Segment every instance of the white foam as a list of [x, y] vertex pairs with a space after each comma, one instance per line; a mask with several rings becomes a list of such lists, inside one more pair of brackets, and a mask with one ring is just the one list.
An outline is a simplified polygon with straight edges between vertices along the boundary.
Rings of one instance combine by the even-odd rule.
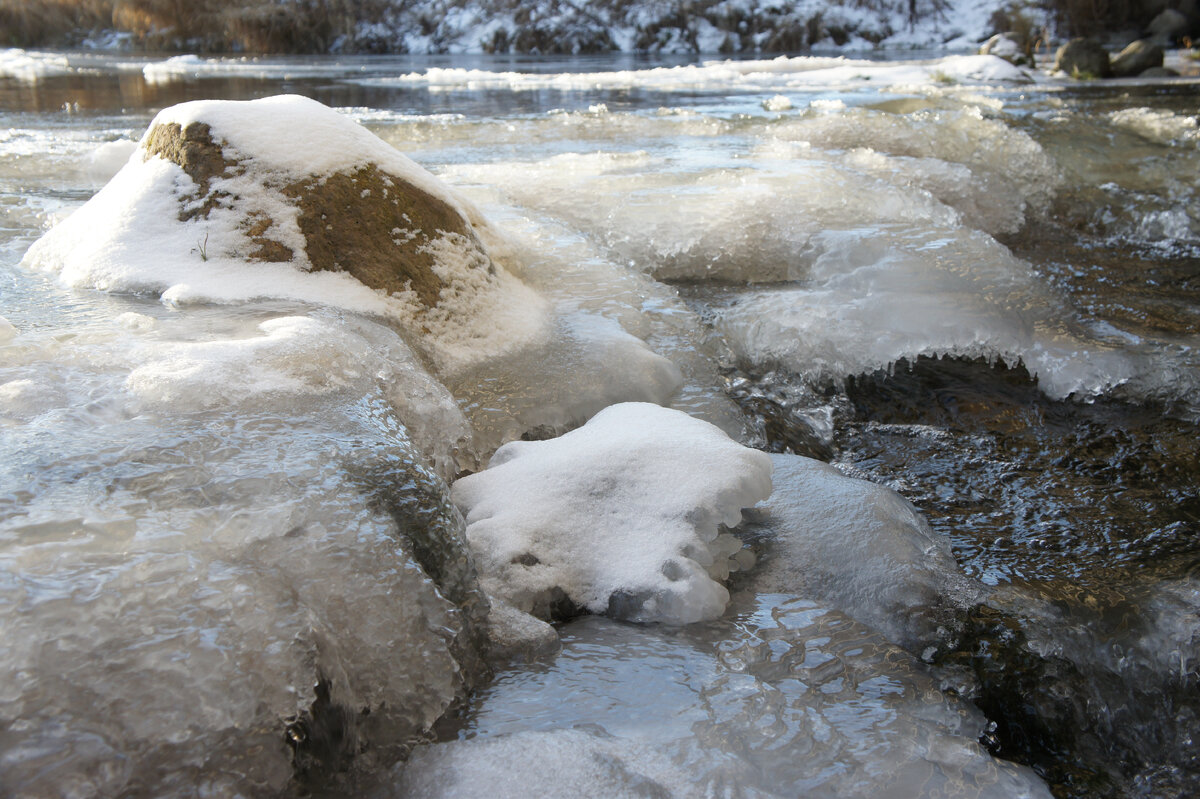
[[541, 611], [556, 591], [562, 590], [574, 603], [594, 613], [608, 612], [635, 620], [686, 623], [721, 615], [729, 595], [715, 579], [727, 573], [729, 564], [717, 562], [729, 543], [719, 535], [719, 525], [736, 526], [743, 510], [769, 494], [771, 463], [767, 455], [736, 444], [717, 428], [679, 412], [644, 403], [624, 403], [606, 408], [580, 429], [549, 441], [509, 443], [498, 449], [487, 470], [458, 480], [451, 495], [466, 517], [468, 537], [486, 589], [524, 611]]

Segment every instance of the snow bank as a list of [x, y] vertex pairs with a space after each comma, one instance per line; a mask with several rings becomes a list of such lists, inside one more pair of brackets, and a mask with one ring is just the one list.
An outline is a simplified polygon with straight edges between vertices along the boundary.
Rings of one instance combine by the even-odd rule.
[[486, 589], [521, 609], [546, 617], [560, 598], [589, 611], [637, 620], [685, 623], [720, 616], [729, 595], [719, 583], [730, 571], [729, 559], [742, 545], [719, 528], [739, 524], [742, 510], [770, 494], [771, 463], [768, 455], [737, 445], [715, 426], [678, 412], [643, 403], [624, 403], [604, 409], [583, 427], [556, 439], [538, 442], [512, 442], [498, 449], [487, 470], [458, 480], [451, 495], [468, 520], [467, 535]]
[[757, 592], [794, 594], [826, 604], [883, 633], [889, 640], [918, 653], [935, 640], [940, 609], [963, 606], [977, 598], [983, 589], [961, 574], [947, 540], [935, 534], [917, 510], [896, 492], [867, 481], [851, 478], [831, 466], [811, 459], [792, 455], [772, 455], [774, 490], [768, 501], [747, 512], [746, 535], [761, 536], [766, 551], [750, 578]]
[[65, 56], [52, 53], [46, 53], [16, 49], [0, 49], [0, 77], [35, 82], [50, 77], [69, 74], [72, 70]]
[[1031, 75], [996, 56], [975, 55], [918, 61], [874, 61], [842, 57], [782, 56], [770, 60], [708, 61], [698, 64], [630, 70], [546, 73], [494, 71], [470, 68], [435, 68], [393, 77], [367, 77], [355, 79], [359, 84], [382, 86], [419, 86], [438, 91], [471, 91], [503, 89], [514, 91], [564, 91], [631, 90], [676, 91], [692, 90], [784, 92], [789, 89], [842, 87], [859, 85], [886, 86], [957, 83], [1030, 82]]
[[[56, 272], [69, 285], [118, 292], [154, 292], [170, 303], [241, 302], [264, 298], [282, 298], [329, 305], [393, 319], [428, 345], [431, 356], [445, 371], [528, 344], [545, 334], [545, 302], [488, 257], [480, 236], [495, 235], [476, 211], [432, 175], [351, 120], [314, 101], [295, 95], [246, 102], [196, 101], [168, 108], [158, 115], [127, 165], [90, 201], [32, 245], [24, 261], [35, 268]], [[313, 224], [304, 220], [302, 185], [319, 188], [335, 177], [354, 184], [366, 169], [376, 170], [386, 195], [388, 184], [406, 183], [441, 204], [460, 219], [462, 231], [392, 229], [398, 259], [407, 248], [432, 261], [432, 270], [443, 287], [434, 306], [426, 308], [411, 287], [390, 293], [368, 287], [333, 262], [334, 269], [314, 269]], [[162, 144], [153, 134], [174, 125], [187, 131], [192, 124], [206, 125], [227, 166], [200, 181], [154, 149]], [[335, 243], [354, 244], [369, 234], [365, 230], [327, 226], [319, 233]], [[283, 255], [261, 256], [267, 244]], [[408, 245], [419, 234], [427, 244]], [[183, 144], [180, 164], [191, 156]], [[362, 202], [370, 201], [370, 189], [363, 189]]]

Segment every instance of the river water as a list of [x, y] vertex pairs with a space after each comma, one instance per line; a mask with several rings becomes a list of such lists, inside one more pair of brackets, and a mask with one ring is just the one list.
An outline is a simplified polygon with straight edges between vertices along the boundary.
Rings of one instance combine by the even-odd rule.
[[[1074, 83], [951, 58], [877, 62], [817, 58], [676, 64], [635, 60], [175, 59], [7, 52], [0, 87], [0, 468], [0, 794], [15, 796], [377, 795], [382, 796], [1193, 796], [1200, 790], [1195, 729], [1200, 713], [1200, 133], [1197, 79]], [[114, 176], [159, 108], [194, 98], [248, 99], [304, 93], [354, 118], [469, 198], [506, 238], [506, 263], [555, 313], [557, 340], [465, 373], [432, 370], [383, 319], [335, 306], [276, 299], [174, 300], [117, 286], [101, 291], [21, 262], [28, 247]], [[715, 423], [740, 442], [776, 454], [776, 496], [789, 485], [795, 498], [748, 512], [740, 534], [760, 564], [730, 578], [731, 603], [722, 618], [690, 625], [632, 624], [594, 615], [558, 621], [559, 649], [502, 660], [477, 658], [481, 605], [446, 482], [480, 467], [503, 440], [561, 435], [609, 403], [657, 401]], [[929, 523], [884, 521], [879, 541], [819, 528], [793, 553], [771, 532], [781, 518], [831, 508], [822, 480], [800, 481], [787, 454], [809, 456], [902, 494]], [[931, 530], [943, 555], [908, 563], [900, 551]], [[676, 365], [681, 382], [663, 381], [660, 355]]]

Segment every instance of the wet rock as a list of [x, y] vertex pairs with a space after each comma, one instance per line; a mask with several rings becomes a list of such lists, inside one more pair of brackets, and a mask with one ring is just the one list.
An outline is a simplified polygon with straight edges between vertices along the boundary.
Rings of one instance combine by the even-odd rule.
[[1164, 67], [1153, 67], [1142, 72], [1137, 76], [1143, 78], [1160, 78], [1179, 77], [1180, 73], [1172, 69]]
[[[265, 192], [283, 195], [286, 209], [296, 209], [305, 252], [312, 271], [345, 271], [368, 286], [393, 294], [412, 290], [426, 307], [435, 306], [446, 282], [434, 272], [436, 244], [448, 236], [459, 236], [480, 252], [479, 268], [493, 269], [465, 216], [444, 200], [375, 164], [305, 178], [281, 180], [275, 172], [257, 167], [252, 153], [231, 158], [223, 141], [214, 138], [210, 125], [203, 122], [177, 123], [154, 124], [144, 140], [144, 159], [159, 157], [178, 165], [195, 182], [195, 190], [180, 197], [179, 221], [207, 218], [218, 208], [238, 208], [238, 198], [218, 178], [248, 178], [262, 185]], [[292, 262], [297, 254], [292, 243], [283, 241], [281, 220], [260, 209], [246, 209], [240, 226], [253, 247], [245, 256], [252, 262]]]
[[1063, 45], [1057, 52], [1054, 67], [1055, 71], [1061, 71], [1072, 77], [1079, 79], [1110, 77], [1112, 73], [1108, 52], [1094, 40], [1083, 38], [1075, 38]]
[[1162, 47], [1148, 40], [1142, 39], [1133, 42], [1111, 59], [1111, 67], [1114, 77], [1130, 77], [1140, 75], [1149, 69], [1162, 67], [1164, 54]]
[[1004, 59], [1017, 66], [1033, 66], [1034, 61], [1030, 49], [1027, 44], [1019, 34], [1010, 31], [994, 35], [982, 45], [979, 51], [981, 55], [993, 55]]

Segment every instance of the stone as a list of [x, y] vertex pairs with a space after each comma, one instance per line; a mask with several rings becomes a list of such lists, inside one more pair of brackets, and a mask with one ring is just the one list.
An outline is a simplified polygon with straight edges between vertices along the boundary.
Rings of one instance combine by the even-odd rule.
[[979, 51], [981, 55], [993, 55], [1001, 58], [1017, 66], [1033, 66], [1032, 54], [1019, 35], [1014, 32], [1006, 32], [996, 34], [987, 40], [981, 47]]
[[1111, 77], [1112, 71], [1108, 53], [1100, 44], [1093, 40], [1084, 38], [1073, 38], [1058, 49], [1056, 56], [1054, 69], [1077, 79]]
[[[311, 271], [345, 271], [369, 287], [391, 294], [412, 290], [426, 308], [436, 305], [446, 283], [434, 272], [435, 242], [449, 234], [459, 236], [480, 252], [480, 268], [495, 271], [467, 219], [445, 201], [372, 163], [352, 169], [271, 186], [299, 210], [298, 221]], [[227, 154], [222, 142], [214, 140], [209, 124], [195, 121], [185, 126], [172, 122], [153, 125], [146, 136], [144, 158], [160, 157], [178, 165], [195, 183], [196, 189], [185, 197], [179, 213], [180, 222], [209, 217], [214, 209], [233, 207], [237, 200], [222, 187], [213, 185], [219, 178], [246, 177], [252, 165]], [[249, 211], [242, 228], [254, 247], [246, 256], [251, 262], [291, 262], [297, 254], [292, 247], [277, 238], [279, 223], [260, 211]], [[269, 171], [256, 179], [270, 184], [274, 176]]]
[[1163, 67], [1164, 55], [1162, 47], [1146, 39], [1140, 39], [1131, 43], [1118, 54], [1111, 59], [1111, 69], [1115, 77], [1131, 77], [1140, 75], [1148, 69]]
[[1173, 69], [1162, 67], [1154, 67], [1139, 73], [1138, 77], [1150, 79], [1163, 78], [1179, 77], [1180, 73]]

